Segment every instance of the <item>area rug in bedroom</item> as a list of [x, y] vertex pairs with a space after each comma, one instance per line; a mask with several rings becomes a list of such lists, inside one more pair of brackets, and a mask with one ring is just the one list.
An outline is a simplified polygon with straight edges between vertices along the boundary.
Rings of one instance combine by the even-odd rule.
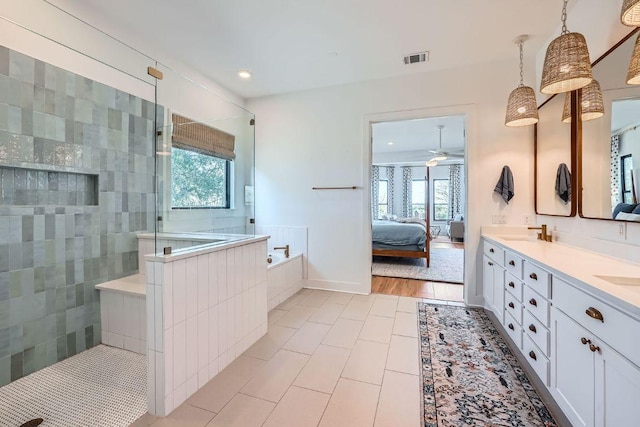
[[524, 373], [517, 360], [484, 312], [480, 309], [418, 303], [418, 314], [423, 402], [423, 427], [462, 426], [499, 426], [526, 427], [530, 426], [549, 427], [556, 426], [556, 423]]
[[426, 267], [425, 259], [373, 256], [372, 275], [378, 276], [403, 278], [432, 281], [455, 283], [463, 283], [464, 259], [464, 249], [454, 249], [445, 248], [441, 249], [431, 249], [430, 268]]

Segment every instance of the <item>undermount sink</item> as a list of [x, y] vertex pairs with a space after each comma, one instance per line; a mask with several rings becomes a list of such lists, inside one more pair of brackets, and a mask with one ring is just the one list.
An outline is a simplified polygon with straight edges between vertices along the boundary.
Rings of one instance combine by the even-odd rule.
[[595, 277], [616, 285], [627, 286], [640, 286], [640, 278], [636, 277], [609, 276], [601, 275], [595, 275]]
[[524, 235], [504, 235], [498, 237], [502, 239], [502, 240], [511, 241], [529, 241], [533, 242], [537, 240], [536, 237], [532, 236]]

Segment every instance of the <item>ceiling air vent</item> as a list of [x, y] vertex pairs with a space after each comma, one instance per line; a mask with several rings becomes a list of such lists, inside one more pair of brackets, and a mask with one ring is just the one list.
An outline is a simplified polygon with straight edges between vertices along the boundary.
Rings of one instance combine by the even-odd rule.
[[408, 65], [409, 64], [419, 63], [428, 61], [429, 57], [429, 52], [428, 51], [406, 55], [404, 58], [404, 63]]

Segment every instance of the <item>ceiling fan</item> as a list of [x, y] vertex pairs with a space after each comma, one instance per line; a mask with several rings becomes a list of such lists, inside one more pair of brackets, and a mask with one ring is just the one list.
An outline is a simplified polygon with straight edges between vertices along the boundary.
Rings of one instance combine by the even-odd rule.
[[456, 152], [450, 152], [442, 150], [442, 131], [445, 125], [438, 125], [437, 127], [439, 131], [439, 146], [438, 150], [427, 150], [434, 155], [426, 162], [426, 166], [437, 166], [438, 162], [446, 160], [449, 158], [464, 158], [464, 151]]

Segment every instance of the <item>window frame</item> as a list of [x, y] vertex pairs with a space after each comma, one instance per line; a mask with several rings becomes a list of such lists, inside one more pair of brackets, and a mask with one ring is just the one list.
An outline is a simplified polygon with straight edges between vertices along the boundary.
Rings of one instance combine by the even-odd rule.
[[171, 210], [200, 210], [231, 209], [231, 172], [232, 166], [230, 160], [204, 153], [194, 150], [190, 150], [185, 148], [171, 147], [172, 153], [169, 167], [170, 171], [173, 167], [173, 150], [177, 149], [185, 151], [189, 151], [196, 154], [213, 158], [217, 160], [224, 161], [225, 172], [224, 173], [224, 181], [225, 195], [224, 206], [173, 206], [173, 176], [171, 180], [169, 199], [170, 207]]
[[[620, 157], [620, 171], [621, 175], [620, 180], [621, 184], [620, 187], [621, 195], [621, 199], [623, 203], [633, 203], [633, 187], [627, 189], [626, 182], [626, 176], [627, 172], [632, 173], [633, 169], [632, 164], [629, 170], [626, 169], [625, 162], [628, 158], [633, 163], [633, 158], [631, 153]], [[628, 200], [626, 196], [630, 196]], [[633, 181], [633, 176], [631, 178]]]
[[[431, 198], [432, 210], [432, 219], [435, 223], [435, 221], [444, 222], [450, 219], [449, 214], [450, 200], [447, 200], [447, 203], [435, 203], [436, 187], [436, 182], [444, 181], [447, 182], [447, 187], [449, 187], [449, 178], [438, 178], [433, 180], [433, 189]], [[447, 206], [447, 213], [444, 218], [438, 218], [436, 214], [436, 206]], [[448, 193], [448, 199], [450, 196]], [[447, 194], [449, 191], [447, 189]]]
[[[411, 211], [411, 215], [413, 216], [414, 208], [414, 206], [419, 205], [422, 209], [424, 214], [422, 218], [422, 219], [426, 219], [426, 198], [428, 193], [427, 188], [428, 181], [424, 178], [419, 178], [421, 179], [412, 179], [411, 207], [412, 207]], [[414, 182], [418, 182], [422, 183], [424, 190], [424, 197], [422, 202], [420, 203], [414, 203], [413, 196], [414, 192], [413, 191], [413, 183], [416, 183]]]
[[[378, 182], [378, 200], [376, 201], [376, 205], [379, 218], [382, 215], [388, 215], [389, 213], [389, 180], [385, 178], [386, 179], [379, 179]], [[387, 203], [379, 203], [381, 191], [380, 193], [380, 184], [381, 182], [385, 182], [386, 186], [386, 197]], [[386, 206], [386, 212], [385, 214], [381, 214], [380, 210], [380, 206]]]

